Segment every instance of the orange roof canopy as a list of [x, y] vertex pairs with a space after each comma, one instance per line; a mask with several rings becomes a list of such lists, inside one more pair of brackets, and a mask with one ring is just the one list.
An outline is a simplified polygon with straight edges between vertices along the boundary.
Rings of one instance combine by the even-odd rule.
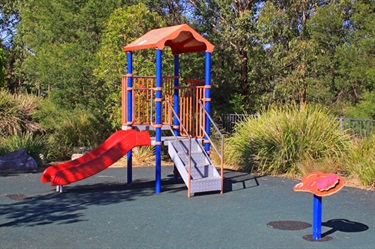
[[187, 53], [194, 52], [213, 52], [214, 46], [208, 41], [194, 30], [187, 24], [182, 24], [184, 25], [180, 25], [156, 29], [154, 29], [124, 47], [124, 51], [128, 52], [129, 51], [145, 49], [151, 48], [155, 48], [161, 50], [166, 46], [171, 47], [173, 54]]

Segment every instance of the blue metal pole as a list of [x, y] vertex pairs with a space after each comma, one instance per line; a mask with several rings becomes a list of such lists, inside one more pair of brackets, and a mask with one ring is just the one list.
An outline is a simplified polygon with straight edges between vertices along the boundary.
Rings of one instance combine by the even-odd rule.
[[[173, 102], [174, 112], [175, 112], [178, 117], [179, 115], [179, 91], [177, 88], [179, 85], [179, 70], [180, 64], [179, 55], [177, 54], [175, 55], [174, 56], [174, 93]], [[174, 117], [173, 124], [174, 132], [175, 136], [179, 136], [179, 123], [177, 117]], [[174, 166], [174, 182], [177, 183], [179, 179], [178, 172], [178, 171], [175, 165]]]
[[[211, 77], [210, 73], [211, 69], [211, 53], [206, 51], [205, 56], [205, 109], [208, 114], [210, 114], [211, 104], [211, 92], [210, 94], [211, 86]], [[205, 130], [208, 135], [210, 135], [210, 120], [206, 115], [205, 120]], [[205, 135], [205, 144], [204, 144], [206, 152], [210, 153], [210, 145], [208, 141], [208, 139]]]
[[155, 119], [156, 127], [155, 147], [156, 159], [156, 173], [155, 171], [156, 179], [155, 193], [160, 193], [161, 191], [161, 136], [162, 114], [162, 60], [162, 50], [157, 49], [156, 52], [156, 100], [155, 98], [156, 106], [156, 121]]
[[[180, 86], [179, 85], [179, 55], [177, 54], [178, 55], [174, 55], [174, 77], [175, 75], [174, 82], [174, 87], [175, 87], [174, 91], [174, 95], [173, 104], [175, 113], [179, 116], [179, 91], [176, 87]], [[174, 134], [177, 136], [179, 136], [179, 128], [175, 128], [180, 125], [176, 117], [174, 117], [174, 124], [173, 122], [174, 128]]]
[[[128, 89], [127, 94], [127, 104], [128, 112], [127, 110], [128, 115], [127, 120], [127, 129], [132, 129], [132, 124], [131, 126], [132, 120], [132, 93], [133, 77], [132, 72], [133, 74], [132, 57], [132, 52], [127, 52], [127, 74], [128, 72], [127, 85]], [[130, 150], [127, 154], [127, 184], [132, 184], [132, 150]]]
[[313, 202], [313, 219], [312, 232], [312, 236], [313, 240], [317, 240], [321, 239], [321, 232], [322, 214], [322, 197], [321, 197], [314, 195]]

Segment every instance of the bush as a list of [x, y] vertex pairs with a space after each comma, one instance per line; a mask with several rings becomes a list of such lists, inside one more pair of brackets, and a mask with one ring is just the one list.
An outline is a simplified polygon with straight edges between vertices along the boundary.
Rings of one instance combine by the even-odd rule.
[[6, 91], [0, 91], [0, 133], [4, 136], [15, 135], [19, 133], [28, 132], [41, 132], [41, 128], [39, 124], [33, 120], [32, 116], [36, 109], [38, 105], [38, 98], [30, 95], [21, 94], [16, 96], [11, 94]]
[[48, 153], [47, 150], [46, 142], [44, 137], [40, 135], [34, 135], [29, 132], [21, 133], [7, 137], [3, 137], [0, 142], [0, 154], [6, 154], [15, 151], [22, 148], [26, 150], [29, 155], [34, 158], [38, 166], [43, 166], [45, 162], [43, 157]]
[[97, 117], [84, 107], [78, 107], [73, 110], [68, 110], [53, 103], [50, 99], [43, 99], [28, 95], [21, 94], [16, 96], [4, 91], [0, 91], [0, 134], [1, 146], [0, 151], [4, 154], [18, 149], [23, 148], [38, 161], [41, 150], [48, 160], [63, 160], [68, 158], [73, 152], [75, 147], [95, 147], [104, 141], [112, 132], [109, 122], [105, 121], [104, 118]]
[[48, 158], [51, 160], [64, 160], [73, 153], [75, 147], [95, 147], [102, 143], [110, 134], [111, 130], [104, 125], [92, 114], [88, 110], [78, 108], [70, 112], [61, 110], [55, 120], [50, 122], [45, 121], [52, 119], [48, 115], [42, 122], [48, 130], [48, 141], [49, 151]]
[[236, 164], [244, 168], [251, 168], [256, 171], [266, 174], [267, 173], [275, 174], [286, 173], [294, 174], [303, 171], [310, 171], [306, 168], [301, 170], [301, 166], [306, 162], [322, 162], [328, 158], [335, 159], [340, 159], [349, 146], [349, 138], [340, 132], [339, 122], [334, 118], [330, 114], [327, 110], [322, 107], [313, 105], [308, 105], [301, 107], [294, 105], [281, 107], [273, 106], [263, 112], [258, 114], [258, 118], [249, 117], [243, 122], [239, 123], [235, 128], [235, 134], [227, 140], [226, 152], [226, 161], [232, 164]]
[[371, 119], [375, 119], [375, 93], [373, 92], [365, 92], [363, 95], [363, 99], [358, 103], [354, 106], [350, 106], [347, 110], [345, 114], [345, 116], [354, 118]]
[[375, 135], [370, 136], [361, 140], [355, 140], [352, 146], [348, 153], [346, 162], [347, 164], [347, 168], [352, 175], [356, 175], [364, 186], [374, 186], [375, 184]]

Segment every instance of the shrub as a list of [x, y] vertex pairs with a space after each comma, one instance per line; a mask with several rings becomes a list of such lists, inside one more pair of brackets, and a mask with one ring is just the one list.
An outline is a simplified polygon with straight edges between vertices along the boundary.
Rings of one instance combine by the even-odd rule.
[[258, 113], [258, 118], [249, 117], [245, 121], [238, 124], [235, 128], [235, 134], [227, 140], [226, 153], [227, 162], [238, 165], [244, 168], [251, 168], [262, 173], [271, 173], [275, 174], [284, 173], [298, 173], [302, 171], [297, 168], [297, 164], [301, 165], [302, 162], [311, 161], [318, 162], [326, 158], [338, 159], [343, 157], [344, 152], [348, 149], [349, 143], [349, 137], [341, 133], [338, 122], [335, 118], [331, 117], [329, 112], [322, 107], [314, 105], [306, 105], [302, 107], [295, 105], [280, 107], [273, 106], [261, 113]]
[[3, 136], [16, 135], [17, 133], [28, 132], [40, 132], [41, 128], [39, 124], [33, 120], [32, 116], [38, 105], [38, 98], [30, 95], [21, 94], [16, 96], [11, 94], [6, 91], [0, 91], [0, 132]]
[[51, 131], [49, 135], [48, 143], [50, 148], [49, 158], [57, 160], [65, 159], [73, 152], [75, 147], [95, 147], [102, 143], [109, 135], [110, 131], [106, 129], [95, 116], [86, 110], [76, 109], [69, 113], [63, 112], [59, 118], [60, 122], [54, 124], [54, 127], [50, 127]]
[[345, 114], [345, 116], [355, 118], [371, 119], [375, 119], [375, 93], [373, 92], [365, 92], [363, 95], [363, 99], [358, 103], [354, 106], [350, 106], [347, 110]]
[[44, 137], [40, 135], [34, 135], [29, 132], [21, 133], [6, 137], [7, 138], [3, 137], [0, 142], [1, 146], [0, 154], [4, 154], [12, 152], [22, 148], [25, 149], [28, 154], [37, 162], [38, 166], [43, 166], [45, 162], [43, 158], [48, 153], [47, 150], [46, 142]]
[[59, 106], [54, 103], [49, 99], [45, 99], [40, 105], [34, 117], [41, 125], [46, 132], [48, 149], [49, 153], [47, 156], [49, 160], [64, 160], [69, 158], [74, 151], [76, 147], [95, 147], [100, 144], [110, 135], [112, 131], [107, 123], [99, 119], [90, 111], [83, 107], [77, 107], [72, 110], [66, 109]]
[[370, 136], [361, 140], [355, 140], [351, 148], [348, 153], [346, 162], [347, 168], [351, 174], [357, 175], [363, 185], [368, 186], [374, 186], [375, 184], [375, 135]]

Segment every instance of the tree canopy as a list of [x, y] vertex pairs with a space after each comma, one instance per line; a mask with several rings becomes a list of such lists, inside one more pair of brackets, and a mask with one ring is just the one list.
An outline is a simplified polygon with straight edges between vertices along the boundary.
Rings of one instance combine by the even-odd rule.
[[[330, 108], [337, 114], [343, 115], [349, 108], [352, 113], [355, 106], [367, 106], [362, 102], [371, 101], [375, 85], [375, 2], [371, 0], [314, 1], [256, 0], [240, 0], [236, 1], [222, 0], [137, 1], [123, 0], [0, 0], [0, 11], [3, 55], [0, 59], [3, 71], [1, 87], [16, 93], [25, 91], [39, 95], [46, 93], [57, 104], [71, 109], [82, 106], [106, 118], [115, 117], [119, 104], [119, 82], [126, 69], [126, 56], [122, 49], [126, 44], [151, 29], [158, 27], [187, 23], [207, 38], [216, 47], [212, 58], [213, 108], [215, 112], [254, 112], [273, 103], [319, 103]], [[142, 67], [136, 68], [137, 73], [153, 74], [154, 70], [154, 59], [152, 51], [142, 51], [135, 58]], [[198, 57], [181, 58], [186, 75], [203, 78], [202, 69], [196, 67]]]

